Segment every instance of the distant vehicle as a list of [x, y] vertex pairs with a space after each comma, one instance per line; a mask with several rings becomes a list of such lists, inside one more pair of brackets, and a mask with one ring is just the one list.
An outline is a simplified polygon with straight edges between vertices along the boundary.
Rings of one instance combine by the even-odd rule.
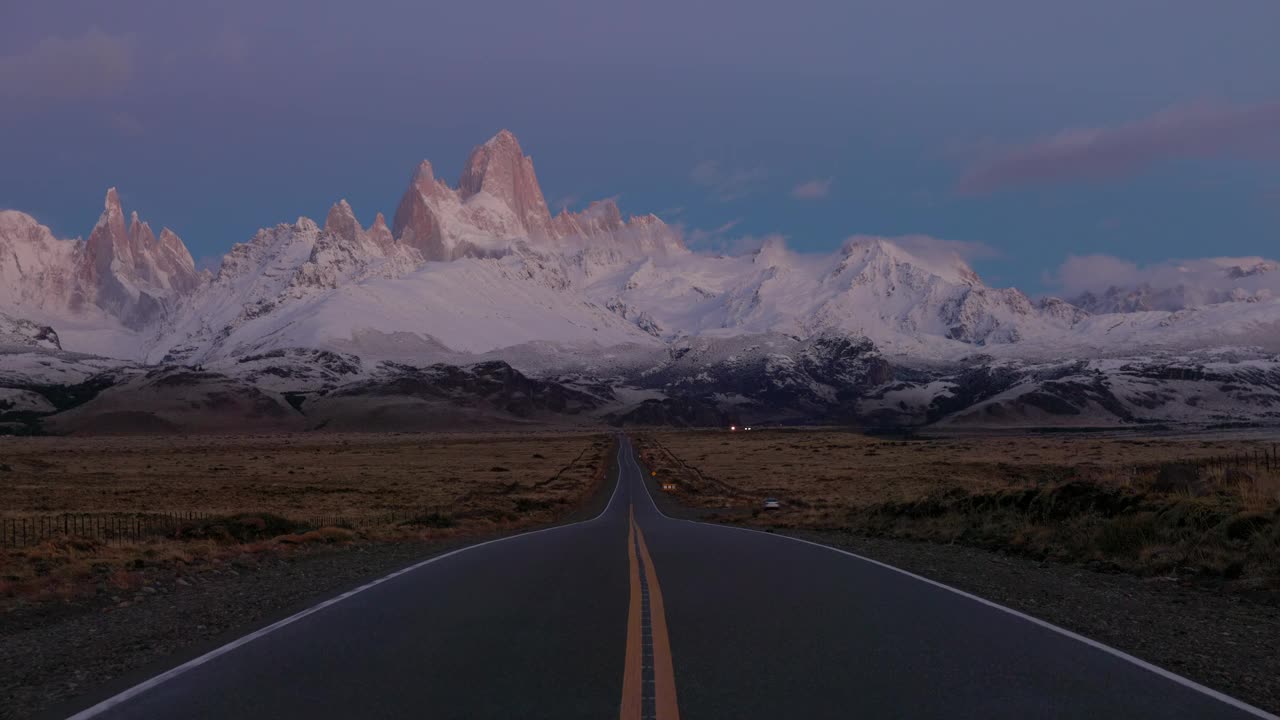
[[780, 502], [775, 498], [766, 498], [763, 504], [763, 508], [766, 510], [776, 509], [780, 509]]

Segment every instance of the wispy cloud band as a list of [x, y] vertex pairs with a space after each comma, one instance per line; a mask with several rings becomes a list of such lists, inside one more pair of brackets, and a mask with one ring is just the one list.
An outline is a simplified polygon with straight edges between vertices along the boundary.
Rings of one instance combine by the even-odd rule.
[[1236, 150], [1248, 150], [1280, 145], [1280, 100], [1248, 105], [1199, 104], [1173, 107], [1132, 123], [1110, 127], [1065, 130], [1043, 140], [1005, 150], [972, 168], [960, 181], [959, 190], [964, 193], [979, 194], [1025, 185], [1104, 180], [1133, 175], [1160, 161], [1175, 158], [1212, 156]]
[[133, 72], [133, 45], [129, 37], [111, 35], [94, 28], [78, 37], [65, 38], [56, 36], [46, 37], [28, 52], [0, 57], [0, 98], [19, 103], [47, 101], [65, 101], [109, 97], [123, 88], [131, 79]]
[[818, 178], [796, 185], [791, 192], [792, 197], [798, 199], [821, 199], [825, 198], [829, 195], [834, 178]]
[[694, 183], [710, 190], [721, 201], [729, 201], [738, 199], [755, 191], [767, 177], [767, 172], [762, 168], [751, 168], [726, 170], [717, 161], [701, 161], [690, 171], [690, 178]]

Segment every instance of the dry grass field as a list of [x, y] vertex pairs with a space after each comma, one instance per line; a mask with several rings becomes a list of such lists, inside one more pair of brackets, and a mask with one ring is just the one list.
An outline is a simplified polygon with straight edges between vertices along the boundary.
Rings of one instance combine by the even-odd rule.
[[[1270, 437], [1154, 437], [1078, 435], [974, 436], [901, 440], [836, 431], [757, 430], [749, 432], [648, 432], [636, 439], [645, 460], [664, 479], [676, 480], [680, 499], [703, 508], [731, 508], [725, 518], [782, 528], [834, 530], [999, 548], [1058, 560], [1090, 562], [1139, 573], [1201, 576], [1242, 589], [1280, 590], [1280, 469]], [[781, 510], [764, 512], [758, 509], [766, 496], [781, 500]]]
[[[578, 505], [597, 488], [608, 462], [610, 439], [603, 434], [369, 435], [316, 434], [312, 435], [237, 437], [26, 438], [0, 440], [0, 516], [9, 536], [0, 548], [0, 606], [99, 594], [120, 595], [142, 590], [150, 577], [213, 568], [234, 558], [307, 551], [314, 546], [494, 533], [555, 521]], [[116, 537], [107, 529], [159, 515], [181, 519], [147, 537]], [[70, 512], [73, 531], [37, 540], [35, 536], [63, 523]], [[13, 548], [18, 526], [31, 535]]]

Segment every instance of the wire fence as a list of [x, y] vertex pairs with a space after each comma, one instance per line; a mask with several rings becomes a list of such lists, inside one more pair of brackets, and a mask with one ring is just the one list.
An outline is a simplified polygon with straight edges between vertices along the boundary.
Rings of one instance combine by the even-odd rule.
[[[80, 538], [108, 544], [122, 544], [154, 538], [181, 537], [185, 531], [200, 526], [221, 523], [252, 522], [253, 517], [261, 517], [262, 513], [246, 513], [239, 515], [226, 515], [192, 511], [159, 513], [64, 513], [52, 515], [0, 518], [0, 548], [19, 548], [31, 546], [56, 538]], [[348, 517], [340, 515], [321, 515], [300, 522], [289, 520], [291, 526], [300, 530], [334, 527], [353, 529], [404, 524], [445, 527], [452, 524], [451, 509], [442, 506], [432, 508], [406, 509], [371, 515]]]
[[176, 533], [183, 526], [207, 520], [211, 514], [188, 512], [183, 513], [63, 513], [55, 515], [0, 518], [0, 547], [27, 547], [57, 537], [74, 537], [109, 543], [133, 542], [144, 538]]
[[1245, 449], [1237, 451], [1229, 455], [1219, 455], [1192, 459], [1187, 462], [1209, 469], [1223, 469], [1230, 468], [1251, 471], [1256, 473], [1265, 472], [1280, 471], [1280, 443], [1272, 443], [1269, 445], [1263, 444], [1251, 449]]

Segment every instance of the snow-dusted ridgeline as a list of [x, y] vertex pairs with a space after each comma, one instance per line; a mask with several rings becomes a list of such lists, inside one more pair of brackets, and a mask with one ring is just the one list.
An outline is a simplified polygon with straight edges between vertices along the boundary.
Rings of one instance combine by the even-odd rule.
[[[0, 210], [0, 344], [10, 351], [0, 364], [21, 366], [10, 389], [28, 393], [42, 371], [55, 383], [111, 370], [132, 377], [150, 365], [200, 367], [275, 393], [326, 393], [354, 383], [366, 388], [438, 362], [454, 368], [499, 361], [530, 375], [590, 386], [601, 407], [686, 396], [699, 402], [646, 410], [652, 417], [707, 416], [706, 397], [718, 412], [760, 413], [773, 404], [784, 416], [905, 422], [972, 421], [1100, 411], [1106, 418], [1228, 418], [1233, 403], [1248, 405], [1247, 417], [1271, 418], [1274, 353], [1280, 349], [1280, 300], [1271, 294], [1277, 264], [1262, 258], [1222, 259], [1187, 266], [1184, 284], [1109, 289], [1073, 300], [1030, 298], [1017, 289], [988, 287], [960, 257], [911, 242], [856, 236], [829, 254], [796, 253], [776, 239], [749, 253], [729, 255], [690, 251], [676, 230], [651, 214], [624, 218], [614, 200], [597, 201], [578, 213], [550, 214], [532, 165], [515, 137], [505, 130], [473, 151], [456, 185], [439, 180], [428, 161], [418, 166], [389, 224], [380, 212], [366, 228], [344, 200], [333, 205], [322, 225], [307, 218], [261, 230], [247, 242], [235, 245], [215, 273], [199, 273], [178, 236], [166, 228], [157, 236], [135, 213], [126, 221], [117, 193], [108, 191], [101, 218], [86, 241], [58, 239], [29, 215]], [[1177, 385], [1169, 397], [1196, 397], [1190, 410], [1153, 411], [1170, 399], [1142, 394], [1144, 383], [1207, 382], [1222, 377], [1218, 391]], [[1200, 367], [1198, 379], [1151, 378], [1133, 367]], [[117, 362], [76, 357], [32, 359], [59, 350], [116, 358]], [[306, 365], [324, 357], [325, 372]], [[1253, 394], [1220, 389], [1239, 384]]]

